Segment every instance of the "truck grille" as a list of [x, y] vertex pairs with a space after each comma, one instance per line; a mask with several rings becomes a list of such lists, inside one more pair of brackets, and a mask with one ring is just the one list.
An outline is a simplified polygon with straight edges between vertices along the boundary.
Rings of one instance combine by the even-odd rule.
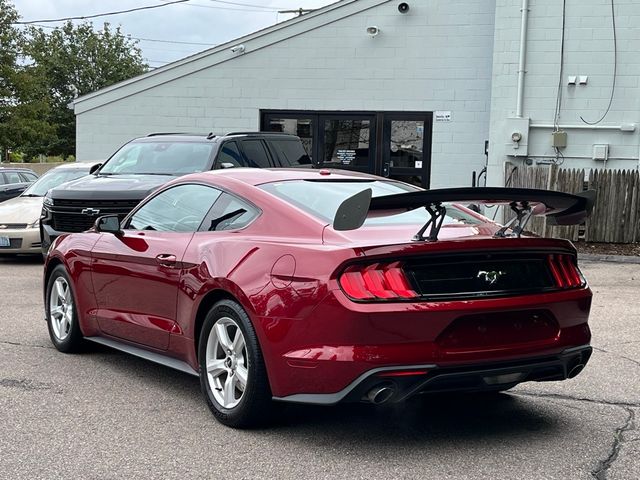
[[[126, 200], [124, 201], [112, 200], [93, 201], [89, 202], [81, 200], [56, 199], [53, 207], [49, 207], [51, 214], [51, 224], [53, 229], [60, 232], [67, 232], [72, 233], [85, 231], [93, 227], [95, 220], [100, 216], [110, 214], [117, 214], [121, 220], [139, 203], [139, 200]], [[100, 213], [81, 213], [86, 209], [91, 209]]]

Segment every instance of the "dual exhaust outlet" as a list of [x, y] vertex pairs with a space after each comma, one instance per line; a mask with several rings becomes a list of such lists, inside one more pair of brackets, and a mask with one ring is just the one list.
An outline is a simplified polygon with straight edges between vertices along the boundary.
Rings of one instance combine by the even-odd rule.
[[394, 387], [390, 385], [377, 385], [370, 390], [366, 395], [366, 399], [373, 404], [378, 405], [385, 403], [394, 395], [396, 391]]
[[[379, 384], [370, 389], [365, 396], [366, 400], [375, 405], [383, 404], [387, 402], [395, 395], [396, 391], [395, 386], [388, 384]], [[586, 365], [580, 362], [572, 366], [568, 372], [567, 377], [570, 379], [576, 377], [584, 368]]]

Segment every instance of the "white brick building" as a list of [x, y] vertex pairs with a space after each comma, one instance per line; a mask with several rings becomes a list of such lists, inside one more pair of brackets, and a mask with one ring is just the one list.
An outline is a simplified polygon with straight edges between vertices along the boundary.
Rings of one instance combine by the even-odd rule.
[[[640, 150], [637, 95], [640, 58], [634, 52], [639, 30], [632, 27], [640, 18], [640, 3], [633, 0], [615, 0], [618, 44], [616, 89], [612, 107], [605, 120], [593, 128], [579, 120], [596, 121], [606, 110], [611, 90], [614, 67], [610, 0], [566, 0], [565, 47], [562, 81], [559, 74], [562, 25], [562, 0], [529, 0], [524, 80], [518, 83], [523, 0], [409, 0], [409, 13], [398, 12], [399, 0], [344, 0], [317, 11], [211, 49], [76, 100], [74, 106], [77, 117], [77, 158], [83, 160], [104, 158], [129, 139], [156, 131], [225, 132], [243, 130], [282, 129], [302, 136], [315, 162], [344, 166], [380, 174], [418, 178], [431, 187], [471, 185], [473, 172], [480, 172], [488, 162], [488, 184], [504, 183], [504, 162], [549, 162], [564, 155], [566, 166], [601, 166], [605, 162], [591, 159], [595, 142], [610, 145], [607, 166], [636, 168]], [[563, 95], [558, 122], [567, 133], [567, 147], [554, 150], [550, 144], [559, 81]], [[588, 76], [587, 85], [567, 86], [567, 76]], [[511, 137], [516, 131], [522, 136], [515, 149]], [[523, 93], [520, 111], [516, 108], [519, 90]], [[368, 27], [378, 27], [378, 34], [371, 37]], [[485, 141], [490, 139], [489, 156], [485, 157]]]

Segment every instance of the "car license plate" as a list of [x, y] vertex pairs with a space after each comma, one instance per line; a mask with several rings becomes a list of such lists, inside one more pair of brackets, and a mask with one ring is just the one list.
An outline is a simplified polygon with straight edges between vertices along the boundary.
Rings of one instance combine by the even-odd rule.
[[10, 247], [10, 241], [9, 237], [6, 237], [0, 236], [0, 248], [5, 247]]

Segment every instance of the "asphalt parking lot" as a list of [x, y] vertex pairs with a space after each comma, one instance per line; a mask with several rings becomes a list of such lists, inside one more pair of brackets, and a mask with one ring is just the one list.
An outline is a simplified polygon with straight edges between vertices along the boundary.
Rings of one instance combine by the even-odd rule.
[[266, 430], [235, 431], [216, 423], [201, 397], [198, 379], [121, 353], [98, 347], [80, 355], [61, 355], [50, 344], [44, 320], [40, 285], [42, 265], [35, 259], [0, 259], [0, 479], [53, 478], [214, 478], [237, 479], [261, 478], [366, 479], [424, 478], [447, 479], [510, 478], [526, 479], [640, 479], [640, 264], [583, 262], [582, 267], [595, 293], [591, 321], [595, 352], [586, 370], [575, 379], [558, 383], [523, 385], [492, 399], [468, 396], [420, 399], [395, 408], [354, 405], [329, 408], [285, 406], [280, 422]]

